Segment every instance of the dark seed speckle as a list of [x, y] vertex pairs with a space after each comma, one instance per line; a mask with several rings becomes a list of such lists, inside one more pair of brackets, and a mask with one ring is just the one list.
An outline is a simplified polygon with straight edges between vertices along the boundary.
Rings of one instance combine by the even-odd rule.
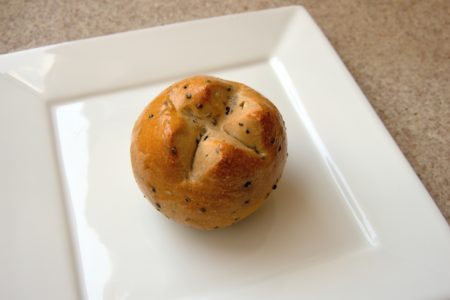
[[240, 127], [241, 125], [241, 128], [244, 124], [240, 122], [238, 123]]
[[251, 181], [247, 181], [246, 183], [245, 181], [244, 187], [247, 188], [251, 186], [252, 182]]
[[246, 129], [246, 134], [249, 134], [250, 133], [249, 129]]
[[161, 205], [158, 203], [156, 203], [156, 206], [159, 211], [161, 209]]
[[195, 106], [199, 109], [202, 109], [203, 108], [203, 104], [200, 103]]
[[153, 193], [156, 193], [156, 188], [152, 186], [151, 188]]
[[187, 203], [191, 202], [191, 200], [188, 196], [187, 198], [186, 196], [185, 201]]
[[272, 187], [273, 190], [276, 190], [277, 186], [275, 183]]
[[176, 155], [177, 153], [177, 148], [175, 147], [173, 147], [170, 149], [172, 154]]
[[203, 207], [199, 209], [200, 211], [200, 212], [204, 213], [208, 210], [207, 209]]
[[244, 204], [249, 204], [250, 202], [250, 200], [246, 200], [245, 202], [244, 200]]
[[150, 114], [149, 117], [149, 119], [152, 119], [154, 116], [154, 114]]
[[192, 94], [188, 93], [187, 92], [186, 97], [187, 99], [191, 99], [192, 98]]

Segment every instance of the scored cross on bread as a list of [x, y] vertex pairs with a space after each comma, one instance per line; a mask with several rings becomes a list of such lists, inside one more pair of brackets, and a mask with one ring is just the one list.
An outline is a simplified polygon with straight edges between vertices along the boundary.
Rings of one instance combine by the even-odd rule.
[[286, 137], [284, 125], [281, 115], [273, 104], [259, 93], [242, 84], [205, 76], [195, 76], [172, 85], [155, 98], [144, 110], [138, 119], [133, 130], [131, 152], [133, 170], [137, 183], [148, 199], [164, 214], [175, 221], [201, 229], [211, 229], [225, 227], [245, 218], [261, 206], [279, 180], [286, 161]]

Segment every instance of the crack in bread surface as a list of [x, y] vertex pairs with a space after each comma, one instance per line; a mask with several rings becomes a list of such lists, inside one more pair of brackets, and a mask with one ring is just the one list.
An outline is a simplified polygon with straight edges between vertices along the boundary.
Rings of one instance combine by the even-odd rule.
[[[225, 128], [231, 122], [240, 123], [240, 120], [248, 118], [248, 115], [260, 109], [259, 105], [247, 97], [242, 95], [233, 83], [221, 82], [215, 82], [213, 87], [206, 86], [204, 89], [190, 95], [190, 99], [182, 99], [181, 103], [179, 95], [171, 94], [168, 98], [177, 97], [174, 101], [176, 109], [184, 119], [185, 123], [191, 128], [189, 139], [193, 139], [196, 144], [189, 164], [190, 168], [187, 173], [189, 179], [194, 180], [200, 177], [211, 168], [220, 161], [220, 144], [224, 143], [244, 151], [250, 154], [264, 158], [265, 152], [258, 148], [254, 143], [248, 142], [243, 138], [233, 133], [229, 129]], [[251, 130], [260, 133], [261, 129], [261, 125], [256, 122]], [[233, 91], [223, 97], [223, 89], [232, 87]], [[219, 106], [223, 111], [217, 112]], [[256, 134], [256, 139], [262, 138]], [[245, 102], [245, 107], [241, 104]], [[255, 138], [254, 132], [252, 137]], [[255, 126], [258, 127], [255, 131]]]
[[232, 138], [242, 147], [239, 148], [250, 150], [262, 157], [266, 156], [265, 155], [265, 153], [261, 152], [260, 151], [257, 147], [256, 145], [251, 146], [253, 145], [248, 144], [238, 137], [234, 135], [229, 132], [224, 128], [223, 127], [223, 132], [227, 134], [228, 136]]

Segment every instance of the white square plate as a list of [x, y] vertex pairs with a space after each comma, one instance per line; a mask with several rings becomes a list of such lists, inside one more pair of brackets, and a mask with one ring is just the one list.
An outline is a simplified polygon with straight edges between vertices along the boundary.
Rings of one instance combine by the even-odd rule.
[[[0, 56], [0, 126], [1, 149], [0, 230], [2, 238], [0, 299], [34, 298], [47, 299], [259, 299], [442, 299], [450, 297], [450, 234], [446, 222], [342, 63], [308, 13], [301, 7], [284, 8], [183, 23], [52, 46]], [[288, 162], [278, 190], [272, 195], [269, 203], [249, 219], [227, 229], [202, 233], [176, 224], [155, 211], [142, 196], [133, 179], [129, 158], [130, 133], [134, 122], [143, 107], [167, 85], [183, 77], [198, 73], [208, 74], [248, 84], [270, 98], [283, 114], [288, 130]]]

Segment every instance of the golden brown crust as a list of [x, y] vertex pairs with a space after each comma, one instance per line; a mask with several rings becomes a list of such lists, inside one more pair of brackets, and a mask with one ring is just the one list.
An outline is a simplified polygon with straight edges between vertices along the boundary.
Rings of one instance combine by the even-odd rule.
[[155, 98], [143, 111], [136, 122], [132, 133], [131, 158], [134, 175], [139, 186], [147, 198], [166, 216], [178, 222], [200, 229], [215, 229], [225, 227], [245, 218], [262, 205], [279, 180], [285, 164], [287, 153], [286, 133], [281, 115], [271, 102], [254, 90], [242, 84], [207, 76], [195, 76], [181, 81], [172, 85]]

